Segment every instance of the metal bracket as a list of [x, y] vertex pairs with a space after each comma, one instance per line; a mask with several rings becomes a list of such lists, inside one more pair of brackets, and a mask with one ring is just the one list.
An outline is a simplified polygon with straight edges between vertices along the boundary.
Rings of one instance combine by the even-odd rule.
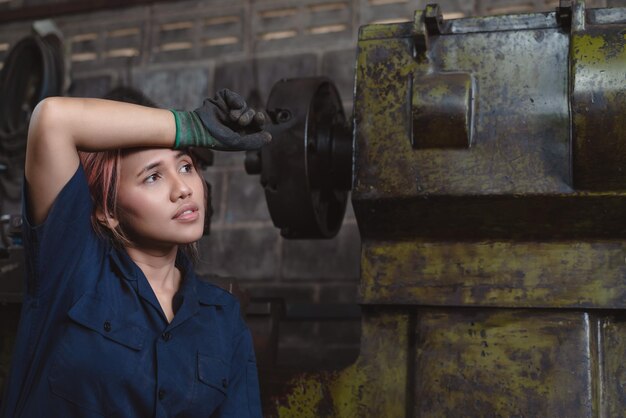
[[438, 4], [428, 4], [424, 11], [424, 21], [428, 35], [430, 36], [443, 34], [444, 21], [442, 13]]
[[556, 9], [556, 19], [558, 24], [565, 29], [569, 30], [571, 26], [572, 18], [572, 0], [560, 0], [559, 5]]
[[435, 4], [428, 4], [423, 11], [416, 11], [414, 17], [414, 27], [413, 31], [414, 35], [414, 56], [419, 59], [425, 55], [430, 43], [430, 38], [438, 36], [446, 33], [448, 25], [445, 22], [439, 5]]

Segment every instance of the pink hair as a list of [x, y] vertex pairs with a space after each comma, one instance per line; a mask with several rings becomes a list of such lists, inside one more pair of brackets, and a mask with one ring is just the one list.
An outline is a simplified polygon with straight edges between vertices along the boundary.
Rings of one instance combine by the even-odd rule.
[[130, 242], [119, 226], [116, 228], [111, 228], [105, 219], [98, 219], [98, 214], [118, 219], [117, 201], [118, 187], [119, 189], [118, 179], [120, 175], [120, 170], [121, 150], [110, 150], [99, 152], [80, 152], [79, 154], [87, 179], [88, 184], [94, 205], [94, 210], [91, 216], [91, 219], [94, 230], [104, 237], [108, 237], [118, 244], [127, 244]]

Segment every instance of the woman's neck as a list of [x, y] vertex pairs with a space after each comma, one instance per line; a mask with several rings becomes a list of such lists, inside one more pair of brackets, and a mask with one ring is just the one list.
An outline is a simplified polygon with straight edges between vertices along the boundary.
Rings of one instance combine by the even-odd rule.
[[175, 265], [176, 258], [178, 247], [175, 246], [168, 250], [147, 250], [135, 247], [126, 247], [126, 250], [131, 259], [136, 263], [143, 272], [155, 293], [176, 293], [180, 284], [180, 273]]
[[176, 268], [175, 264], [178, 247], [174, 246], [171, 250], [147, 250], [136, 247], [126, 247], [127, 252], [131, 258], [139, 267], [146, 277], [157, 299], [168, 322], [172, 321], [175, 315], [173, 301], [174, 296], [180, 287], [181, 279], [181, 272]]

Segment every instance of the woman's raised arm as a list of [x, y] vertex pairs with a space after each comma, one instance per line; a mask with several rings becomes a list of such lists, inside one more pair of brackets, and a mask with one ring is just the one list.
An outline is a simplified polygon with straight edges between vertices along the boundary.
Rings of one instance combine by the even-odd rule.
[[158, 109], [102, 99], [72, 98], [55, 97], [45, 99], [37, 105], [33, 113], [29, 128], [25, 168], [25, 176], [28, 184], [30, 219], [37, 224], [43, 222], [56, 197], [75, 172], [79, 164], [78, 150], [97, 151], [120, 148], [139, 147], [173, 147], [176, 135], [176, 126], [174, 116], [169, 110]]
[[241, 96], [224, 88], [212, 99], [205, 100], [202, 106], [193, 111], [173, 111], [108, 100], [99, 99], [54, 97], [45, 99], [36, 106], [30, 122], [26, 155], [25, 176], [28, 183], [29, 213], [32, 221], [38, 224], [44, 221], [56, 197], [75, 172], [79, 164], [78, 151], [101, 151], [122, 148], [147, 147], [171, 147], [181, 148], [198, 146], [228, 151], [256, 149], [271, 140], [271, 135], [263, 130], [265, 119], [264, 114], [249, 108]]

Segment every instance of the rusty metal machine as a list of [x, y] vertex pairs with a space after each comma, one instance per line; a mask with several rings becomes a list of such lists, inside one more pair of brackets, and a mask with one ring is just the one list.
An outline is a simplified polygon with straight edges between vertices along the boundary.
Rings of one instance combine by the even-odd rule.
[[363, 314], [360, 357], [344, 370], [306, 375], [293, 381], [290, 395], [277, 399], [269, 417], [455, 417], [462, 416], [623, 417], [626, 410], [626, 112], [626, 8], [586, 9], [583, 1], [562, 1], [555, 12], [444, 20], [435, 4], [415, 13], [414, 22], [361, 27], [358, 43], [352, 136], [346, 124], [329, 80], [290, 80], [268, 104], [275, 140], [259, 154], [249, 156], [249, 173], [260, 173], [274, 221], [286, 237], [332, 236], [341, 222], [347, 189], [344, 172], [352, 172], [352, 200], [362, 239], [360, 300]]

